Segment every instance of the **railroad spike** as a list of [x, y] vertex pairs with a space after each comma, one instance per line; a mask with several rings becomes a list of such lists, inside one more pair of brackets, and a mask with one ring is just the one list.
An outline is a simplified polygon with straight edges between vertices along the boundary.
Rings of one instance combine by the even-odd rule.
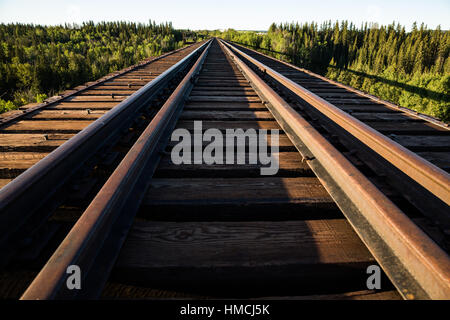
[[315, 159], [315, 157], [313, 156], [303, 156], [302, 158], [302, 162], [305, 162], [310, 161]]

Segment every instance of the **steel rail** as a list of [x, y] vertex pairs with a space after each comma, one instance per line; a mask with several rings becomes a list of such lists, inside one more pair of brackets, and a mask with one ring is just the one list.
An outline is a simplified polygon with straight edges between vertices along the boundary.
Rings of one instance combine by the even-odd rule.
[[[224, 48], [247, 78], [268, 101], [269, 109], [286, 132], [291, 132], [294, 137], [307, 147], [327, 173], [357, 209], [357, 215], [351, 214], [343, 210], [344, 214], [377, 260], [385, 270], [387, 274], [404, 298], [409, 299], [448, 299], [450, 295], [450, 257], [433, 241], [375, 186], [297, 112], [270, 87], [221, 40]], [[401, 274], [396, 274], [391, 267], [394, 260], [392, 254], [403, 266]], [[342, 209], [342, 203], [336, 197], [336, 192], [325, 182], [325, 186]], [[389, 250], [379, 250], [379, 242], [385, 244]], [[373, 228], [376, 236], [363, 228]], [[375, 236], [377, 243], [372, 240]]]
[[105, 76], [92, 82], [92, 83], [83, 84], [77, 87], [83, 86], [85, 87], [73, 90], [69, 90], [68, 89], [69, 93], [63, 93], [59, 95], [51, 97], [45, 100], [41, 103], [32, 107], [26, 108], [26, 105], [19, 108], [22, 113], [15, 113], [11, 115], [6, 117], [0, 118], [0, 128], [7, 124], [13, 121], [16, 121], [23, 118], [31, 113], [39, 110], [53, 105], [61, 102], [70, 97], [77, 95], [82, 92], [86, 91], [93, 88], [98, 85], [111, 80], [142, 67], [188, 48], [196, 44], [192, 44], [166, 53], [157, 57], [139, 62], [137, 64], [133, 65], [121, 70]]
[[383, 104], [388, 108], [397, 111], [401, 111], [415, 118], [429, 122], [448, 130], [450, 124], [442, 121], [429, 115], [424, 114], [407, 108], [396, 105], [394, 103], [387, 101], [344, 84], [335, 81], [315, 73], [311, 71], [297, 66], [282, 60], [279, 60], [273, 57], [253, 49], [249, 48], [242, 44], [230, 41], [226, 41], [229, 43], [233, 43], [257, 54], [263, 56], [272, 60], [276, 62], [281, 63], [289, 67], [308, 74], [312, 76], [344, 89], [352, 92], [358, 95], [369, 99], [377, 103]]
[[[116, 236], [122, 238], [111, 258], [107, 260], [111, 266], [116, 258], [124, 238], [130, 227], [135, 214], [139, 206], [140, 201], [133, 198], [136, 194], [145, 194], [141, 191], [148, 186], [159, 159], [159, 154], [164, 145], [160, 147], [166, 133], [171, 131], [183, 106], [184, 99], [193, 87], [193, 80], [200, 70], [211, 43], [211, 39], [207, 47], [177, 88], [158, 112], [96, 196], [49, 260], [22, 296], [21, 300], [39, 300], [44, 299], [67, 298], [76, 294], [86, 297], [86, 293], [80, 292], [70, 292], [64, 284], [67, 277], [66, 271], [69, 265], [78, 265], [83, 272], [90, 269], [102, 245], [109, 247], [105, 244], [112, 223], [121, 215], [125, 215], [127, 222], [121, 221], [120, 226], [113, 228]], [[83, 283], [82, 289], [98, 293], [98, 289], [86, 288], [87, 284]], [[130, 196], [133, 200], [131, 208], [126, 204], [130, 202]], [[138, 180], [143, 180], [144, 187]]]
[[[27, 170], [0, 190], [0, 244], [6, 243], [7, 239], [22, 226], [41, 204], [48, 200], [76, 169], [80, 168], [89, 156], [98, 150], [122, 130], [126, 126], [132, 122], [135, 114], [165, 88], [168, 83], [205, 47], [205, 43], [164, 72], [99, 118]], [[6, 252], [11, 249], [9, 243], [1, 259], [6, 259]]]
[[448, 205], [450, 205], [450, 174], [441, 169], [372, 128], [315, 94], [309, 91], [298, 84], [277, 72], [228, 43], [227, 44], [246, 59], [276, 80], [310, 104], [319, 111], [347, 131], [397, 168], [426, 189]]

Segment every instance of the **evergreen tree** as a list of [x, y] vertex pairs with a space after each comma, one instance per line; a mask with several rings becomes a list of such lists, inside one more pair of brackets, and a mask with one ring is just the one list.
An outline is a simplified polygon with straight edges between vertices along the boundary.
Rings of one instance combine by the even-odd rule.
[[230, 29], [222, 33], [214, 33], [225, 38], [263, 51], [277, 58], [282, 59], [319, 73], [335, 80], [341, 81], [406, 107], [438, 117], [445, 120], [450, 120], [450, 32], [438, 27], [434, 30], [430, 30], [422, 23], [419, 28], [416, 22], [409, 33], [402, 25], [393, 23], [387, 26], [365, 23], [358, 29], [351, 23], [326, 21], [319, 27], [316, 23], [307, 24], [291, 23], [271, 24], [267, 33], [263, 35], [252, 32], [239, 32]]
[[184, 45], [185, 34], [194, 34], [188, 30], [175, 30], [171, 23], [157, 24], [151, 21], [147, 24], [123, 22], [101, 22], [96, 24], [90, 21], [81, 24], [81, 26], [66, 24], [62, 26], [43, 26], [28, 24], [0, 24], [0, 100], [0, 106], [1, 112], [24, 104], [42, 99], [43, 95], [51, 95], [55, 93], [101, 77], [109, 73], [128, 66], [148, 57], [158, 55], [163, 52], [173, 50]]

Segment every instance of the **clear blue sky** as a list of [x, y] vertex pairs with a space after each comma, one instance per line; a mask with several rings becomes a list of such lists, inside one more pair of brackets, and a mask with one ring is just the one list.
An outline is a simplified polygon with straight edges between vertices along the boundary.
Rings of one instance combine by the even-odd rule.
[[0, 0], [0, 22], [18, 22], [51, 25], [92, 20], [96, 22], [119, 20], [142, 22], [146, 22], [150, 19], [160, 22], [171, 21], [175, 28], [206, 29], [219, 29], [230, 28], [252, 30], [267, 30], [271, 22], [290, 22], [295, 21], [304, 22], [332, 20], [351, 20], [359, 26], [363, 21], [376, 22], [386, 25], [395, 20], [409, 29], [414, 21], [423, 22], [430, 28], [435, 28], [439, 23], [442, 29], [450, 29], [450, 0], [379, 0], [375, 1], [321, 0], [262, 0], [258, 1], [232, 0], [221, 0], [216, 2], [212, 0], [197, 1], [193, 0], [166, 0], [148, 1], [126, 0], [37, 0], [33, 1], [15, 0]]

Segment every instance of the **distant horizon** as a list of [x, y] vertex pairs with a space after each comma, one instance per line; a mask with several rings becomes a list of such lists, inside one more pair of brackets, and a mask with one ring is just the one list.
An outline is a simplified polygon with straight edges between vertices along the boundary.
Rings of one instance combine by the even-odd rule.
[[396, 1], [380, 0], [376, 2], [343, 0], [338, 1], [326, 0], [311, 3], [305, 0], [279, 0], [275, 3], [268, 0], [248, 1], [229, 0], [225, 2], [211, 3], [206, 0], [193, 0], [189, 2], [178, 0], [150, 3], [137, 0], [129, 0], [125, 2], [117, 0], [102, 1], [78, 0], [43, 0], [39, 1], [13, 0], [0, 0], [0, 23], [19, 23], [50, 26], [87, 22], [92, 21], [96, 23], [103, 21], [121, 21], [146, 23], [150, 20], [158, 22], [172, 22], [174, 29], [207, 30], [217, 30], [232, 29], [246, 31], [259, 31], [268, 30], [271, 23], [314, 22], [320, 24], [326, 21], [346, 21], [351, 22], [359, 28], [362, 23], [377, 23], [384, 26], [389, 25], [394, 21], [403, 25], [408, 32], [416, 20], [419, 26], [422, 22], [430, 29], [436, 29], [439, 24], [442, 30], [450, 30], [450, 0], [431, 0], [427, 2], [416, 0], [400, 0]]
[[[167, 23], [171, 23], [173, 28], [176, 30], [205, 31], [218, 31], [222, 32], [226, 30], [232, 29], [239, 32], [262, 32], [267, 33], [270, 26], [273, 23], [277, 25], [284, 24], [297, 23], [300, 25], [307, 23], [308, 24], [315, 23], [319, 26], [328, 21], [317, 22], [315, 21], [308, 21], [300, 22], [302, 21], [281, 22], [271, 22], [268, 27], [264, 30], [258, 29], [238, 29], [230, 27], [231, 28], [209, 29], [178, 28], [170, 21], [153, 21], [156, 25]], [[80, 27], [84, 23], [86, 24], [92, 22], [95, 24], [120, 22], [141, 24], [148, 25], [150, 21], [144, 22], [140, 21], [120, 20], [96, 21], [89, 20], [91, 21], [71, 22], [67, 22], [55, 24], [48, 24], [34, 23], [15, 21], [17, 22], [0, 22], [0, 24], [18, 24], [39, 26], [46, 27], [54, 27], [59, 26], [63, 27], [67, 25], [75, 26]], [[411, 31], [413, 26], [414, 22], [409, 27], [396, 21], [392, 22], [387, 24], [381, 24], [377, 22], [362, 22], [362, 25], [353, 24], [357, 29], [361, 29], [362, 26], [367, 23], [370, 28], [375, 24], [380, 28], [388, 26], [394, 23], [395, 25], [400, 24], [401, 27], [404, 27], [407, 32]], [[420, 29], [422, 22], [427, 30], [436, 30], [438, 26], [440, 27], [442, 31], [449, 31], [450, 29], [445, 29], [440, 25], [435, 26], [437, 27], [431, 28], [423, 22], [416, 21], [416, 26]], [[340, 24], [346, 21], [350, 24], [353, 21], [345, 20], [332, 20], [331, 22], [333, 26], [337, 21]]]

